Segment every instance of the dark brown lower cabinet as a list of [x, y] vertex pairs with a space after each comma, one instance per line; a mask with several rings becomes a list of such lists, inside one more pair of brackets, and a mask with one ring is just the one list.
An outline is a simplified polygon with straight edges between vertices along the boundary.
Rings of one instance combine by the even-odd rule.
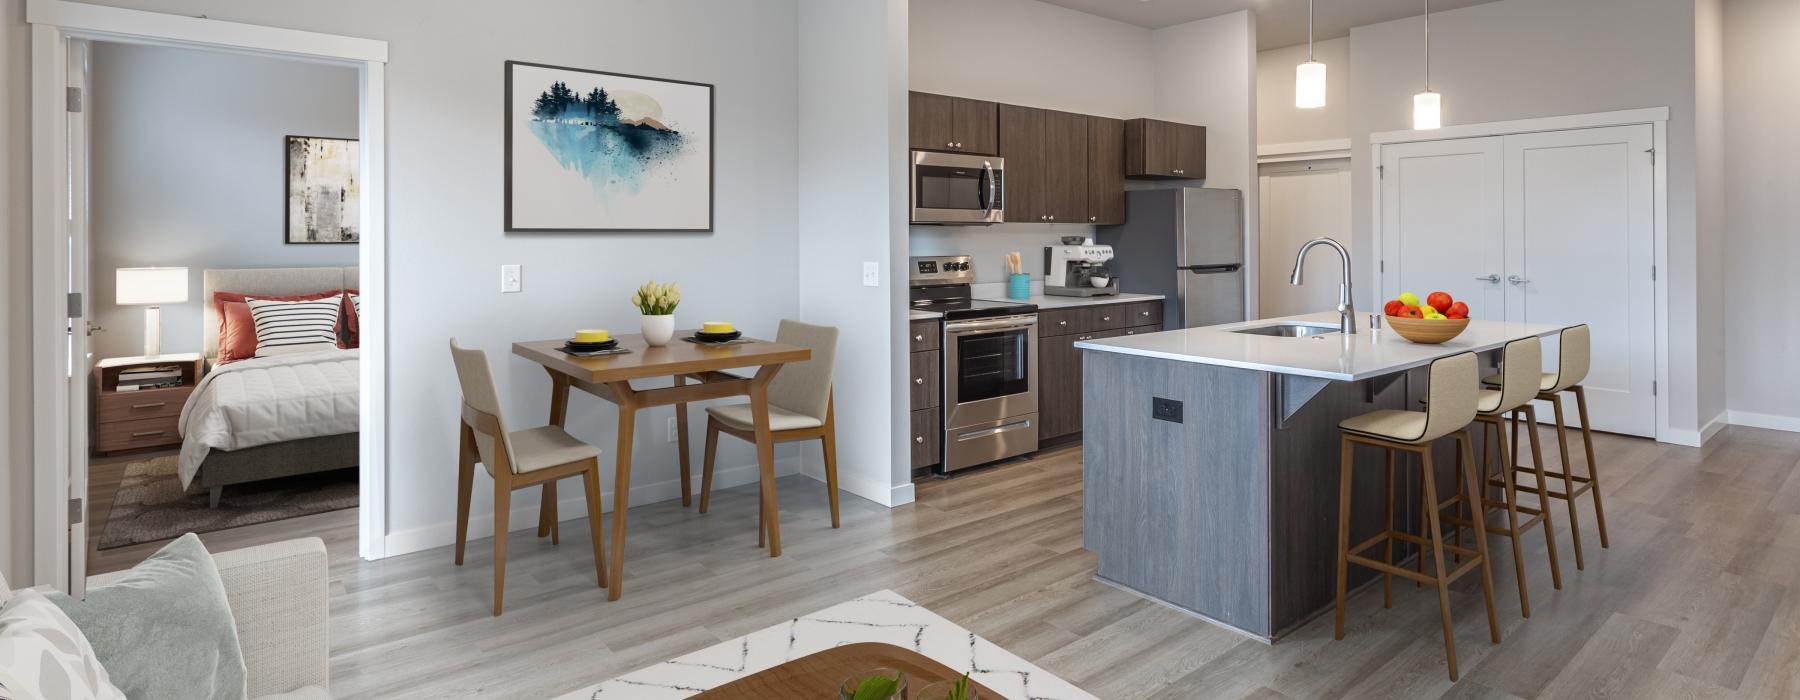
[[916, 471], [928, 468], [939, 463], [939, 445], [942, 433], [940, 425], [940, 413], [937, 408], [911, 411], [911, 430], [909, 441], [912, 469]]
[[1040, 312], [1039, 367], [1038, 395], [1041, 442], [1082, 432], [1082, 405], [1083, 351], [1074, 347], [1075, 342], [1161, 331], [1161, 301], [1089, 305]]

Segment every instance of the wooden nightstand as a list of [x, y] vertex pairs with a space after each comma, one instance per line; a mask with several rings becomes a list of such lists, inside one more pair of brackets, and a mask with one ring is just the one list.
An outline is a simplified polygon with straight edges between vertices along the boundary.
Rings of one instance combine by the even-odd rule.
[[[109, 358], [98, 363], [93, 372], [95, 394], [92, 406], [94, 451], [101, 454], [179, 445], [181, 441], [178, 425], [182, 408], [204, 373], [204, 362], [197, 353], [153, 357]], [[118, 391], [120, 374], [127, 370], [155, 366], [179, 367], [179, 384], [173, 387], [128, 391]]]

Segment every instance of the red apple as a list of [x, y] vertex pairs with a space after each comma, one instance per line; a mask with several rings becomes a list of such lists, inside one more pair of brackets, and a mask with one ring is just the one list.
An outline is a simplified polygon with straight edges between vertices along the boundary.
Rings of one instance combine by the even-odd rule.
[[1423, 319], [1423, 313], [1419, 306], [1403, 306], [1395, 316], [1414, 319]]
[[1426, 300], [1426, 304], [1434, 308], [1440, 313], [1444, 313], [1453, 306], [1454, 300], [1450, 294], [1442, 291], [1437, 291], [1429, 294]]
[[1469, 317], [1469, 308], [1466, 303], [1459, 301], [1450, 305], [1449, 309], [1443, 312], [1446, 317], [1450, 319], [1465, 319]]
[[1404, 307], [1404, 304], [1397, 299], [1386, 302], [1384, 306], [1384, 315], [1393, 316], [1399, 315], [1400, 309]]

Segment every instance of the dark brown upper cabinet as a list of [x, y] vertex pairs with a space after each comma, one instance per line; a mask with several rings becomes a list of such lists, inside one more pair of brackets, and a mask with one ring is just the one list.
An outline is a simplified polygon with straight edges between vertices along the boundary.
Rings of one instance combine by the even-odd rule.
[[1088, 116], [1049, 110], [1045, 115], [1045, 151], [1047, 162], [1045, 167], [1043, 188], [1047, 196], [1045, 207], [1051, 223], [1089, 223], [1088, 204]]
[[1141, 118], [1125, 121], [1125, 173], [1127, 177], [1158, 179], [1200, 179], [1205, 177], [1206, 143], [1206, 127]]
[[1087, 213], [1089, 223], [1100, 225], [1115, 225], [1125, 223], [1125, 194], [1124, 185], [1125, 163], [1125, 121], [1090, 115], [1087, 119], [1088, 176], [1087, 183]]
[[1046, 150], [1046, 110], [1002, 104], [998, 108], [999, 155], [1004, 159], [1004, 215], [1007, 222], [1048, 221], [1049, 214], [1046, 171], [1049, 165]]
[[909, 97], [909, 141], [912, 149], [992, 155], [998, 153], [997, 122], [997, 107], [995, 102], [917, 92], [910, 92]]

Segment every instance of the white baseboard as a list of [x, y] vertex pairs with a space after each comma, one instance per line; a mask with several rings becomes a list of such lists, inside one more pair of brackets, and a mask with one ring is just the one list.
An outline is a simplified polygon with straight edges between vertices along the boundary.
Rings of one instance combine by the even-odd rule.
[[1705, 423], [1700, 432], [1700, 443], [1703, 444], [1713, 438], [1721, 431], [1730, 424], [1728, 417], [1728, 412], [1722, 411]]
[[1659, 442], [1689, 447], [1700, 447], [1702, 443], [1701, 431], [1670, 428], [1657, 438]]
[[[858, 497], [892, 508], [912, 502], [914, 498], [913, 485], [909, 482], [899, 486], [885, 486], [875, 480], [869, 479], [851, 479], [840, 469], [840, 489]], [[823, 483], [825, 479], [822, 461], [809, 458], [804, 461], [801, 470], [802, 474]], [[878, 493], [880, 497], [870, 495]]]
[[1800, 432], [1800, 416], [1788, 416], [1731, 410], [1727, 414], [1729, 424], [1736, 425], [1793, 432]]
[[[394, 556], [451, 545], [455, 543], [455, 520], [451, 520], [389, 533], [385, 537], [386, 556]], [[634, 506], [678, 499], [680, 495], [679, 479], [672, 479], [648, 484], [634, 485], [631, 490], [631, 501]], [[528, 491], [525, 498], [516, 497], [509, 516], [509, 531], [532, 530], [537, 527], [540, 500], [534, 491]], [[755, 464], [715, 469], [714, 488], [721, 489], [755, 483], [758, 479], [758, 470]], [[586, 500], [578, 488], [567, 488], [560, 492], [574, 494], [574, 498], [563, 498], [558, 501], [558, 514], [563, 521], [586, 517]], [[470, 515], [468, 538], [472, 540], [493, 536], [493, 518], [491, 513]], [[798, 458], [777, 459], [776, 476], [787, 476], [801, 471]], [[602, 495], [603, 512], [611, 512], [613, 492], [605, 490]], [[700, 480], [697, 470], [693, 477], [693, 485], [697, 490]], [[577, 476], [573, 483], [580, 484]]]
[[901, 485], [892, 487], [890, 491], [890, 496], [889, 507], [895, 507], [912, 503], [915, 499], [914, 486], [911, 482]]

